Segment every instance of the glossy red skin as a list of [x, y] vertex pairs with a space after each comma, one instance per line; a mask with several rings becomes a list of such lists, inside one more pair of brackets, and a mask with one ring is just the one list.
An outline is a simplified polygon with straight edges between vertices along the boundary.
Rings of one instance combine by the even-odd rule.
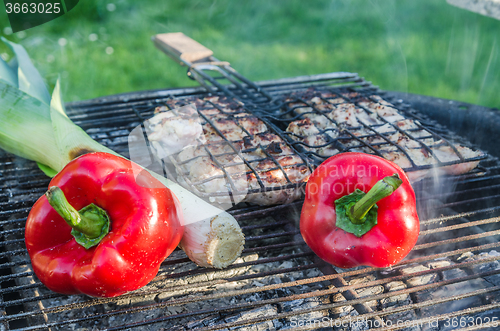
[[[416, 207], [415, 194], [404, 171], [398, 165], [377, 156], [361, 153], [342, 153], [329, 158], [316, 169], [311, 176], [306, 187], [306, 198], [301, 212], [300, 227], [301, 233], [308, 246], [323, 260], [340, 268], [349, 268], [358, 266], [387, 267], [395, 264], [402, 260], [411, 250], [417, 242], [420, 227]], [[377, 202], [378, 209], [377, 224], [365, 234], [359, 238], [354, 235], [336, 227], [336, 214], [334, 201], [345, 195], [352, 193], [357, 187], [366, 193], [379, 179], [398, 173], [404, 183], [389, 196]]]
[[166, 187], [159, 188], [158, 181], [145, 171], [141, 173], [141, 185], [137, 184], [131, 166], [131, 162], [120, 157], [104, 153], [94, 153], [84, 155], [72, 161], [50, 181], [49, 187], [54, 186], [61, 188], [70, 204], [78, 210], [92, 203], [104, 209], [110, 218], [110, 231], [97, 246], [87, 249], [77, 243], [71, 234], [71, 228], [50, 205], [46, 197], [42, 196], [34, 205], [27, 219], [25, 234], [25, 241], [35, 274], [48, 288], [58, 293], [71, 294], [81, 293], [96, 297], [113, 297], [139, 288], [150, 282], [156, 275], [162, 262], [178, 245], [183, 233], [181, 210], [176, 198]]

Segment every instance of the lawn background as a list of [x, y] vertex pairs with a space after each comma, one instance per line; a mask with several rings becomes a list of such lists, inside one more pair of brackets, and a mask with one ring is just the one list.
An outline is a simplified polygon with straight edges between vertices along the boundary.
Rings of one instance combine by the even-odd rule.
[[[26, 48], [49, 85], [53, 86], [58, 76], [62, 77], [62, 88], [67, 102], [132, 91], [198, 85], [186, 77], [186, 71], [154, 47], [150, 39], [153, 34], [181, 31], [213, 50], [216, 58], [229, 61], [234, 68], [248, 78], [255, 81], [338, 71], [356, 72], [383, 89], [430, 95], [500, 108], [500, 21], [448, 5], [445, 0], [339, 0], [331, 1], [309, 0], [198, 1], [180, 0], [80, 0], [79, 4], [71, 11], [58, 19], [13, 35], [3, 5], [0, 6], [0, 33], [8, 39], [21, 44]], [[12, 55], [5, 45], [0, 45], [1, 57], [8, 58]]]

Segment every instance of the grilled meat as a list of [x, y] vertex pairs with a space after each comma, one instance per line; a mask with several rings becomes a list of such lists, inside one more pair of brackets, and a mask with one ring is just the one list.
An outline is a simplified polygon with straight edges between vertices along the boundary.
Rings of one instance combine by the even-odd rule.
[[328, 157], [344, 151], [353, 151], [377, 154], [394, 162], [406, 170], [409, 177], [413, 182], [427, 176], [431, 169], [417, 169], [417, 167], [430, 166], [445, 174], [456, 175], [465, 173], [470, 171], [478, 165], [479, 161], [469, 159], [476, 159], [484, 154], [479, 151], [474, 151], [458, 144], [453, 144], [428, 131], [416, 120], [406, 118], [395, 106], [376, 95], [365, 98], [355, 92], [338, 95], [330, 92], [312, 92], [308, 91], [305, 95], [295, 96], [289, 99], [288, 108], [293, 111], [285, 113], [296, 118], [288, 126], [287, 131], [291, 139], [298, 141], [304, 150], [316, 156]]
[[173, 154], [177, 153], [187, 146], [196, 145], [203, 132], [200, 120], [193, 106], [189, 105], [169, 112], [158, 112], [150, 119], [146, 121], [145, 126], [147, 129], [147, 136], [157, 156], [161, 159]]
[[[175, 167], [179, 182], [202, 196], [208, 196], [209, 200], [229, 207], [240, 202], [247, 202], [265, 205], [290, 202], [299, 198], [302, 194], [299, 184], [304, 183], [310, 175], [310, 170], [302, 158], [262, 120], [246, 111], [237, 102], [219, 97], [208, 97], [203, 99], [175, 100], [168, 102], [168, 106], [158, 107], [154, 112], [167, 118], [176, 117], [164, 115], [177, 112], [174, 110], [190, 102], [196, 109], [202, 133], [197, 139], [197, 144], [188, 144], [179, 152], [170, 156], [169, 160]], [[169, 129], [157, 126], [153, 128], [158, 134]], [[165, 145], [162, 139], [157, 139], [156, 144]]]

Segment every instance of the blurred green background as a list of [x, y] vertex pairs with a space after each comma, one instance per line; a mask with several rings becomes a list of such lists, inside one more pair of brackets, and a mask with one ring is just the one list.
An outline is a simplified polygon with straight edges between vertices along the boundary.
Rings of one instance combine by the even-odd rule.
[[[155, 48], [150, 39], [153, 34], [181, 31], [213, 50], [216, 57], [230, 62], [235, 69], [248, 78], [255, 81], [338, 71], [356, 72], [383, 89], [430, 95], [493, 107], [500, 107], [500, 21], [450, 6], [445, 0], [291, 0], [215, 1], [163, 0], [80, 0], [79, 4], [67, 14], [46, 24], [13, 34], [4, 10], [0, 14], [1, 33], [9, 40], [20, 43], [28, 50], [36, 65], [51, 87], [61, 75], [65, 101], [74, 101], [125, 92], [174, 87], [196, 86], [197, 84], [186, 77], [186, 70]], [[12, 54], [1, 44], [0, 55], [7, 60]]]

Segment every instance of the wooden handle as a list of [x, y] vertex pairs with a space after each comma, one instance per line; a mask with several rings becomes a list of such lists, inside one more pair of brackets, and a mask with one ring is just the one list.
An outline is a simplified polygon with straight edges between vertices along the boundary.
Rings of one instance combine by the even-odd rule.
[[153, 41], [157, 47], [168, 55], [177, 60], [180, 59], [184, 61], [193, 63], [214, 55], [212, 51], [199, 43], [180, 32], [178, 33], [166, 33], [153, 36]]

